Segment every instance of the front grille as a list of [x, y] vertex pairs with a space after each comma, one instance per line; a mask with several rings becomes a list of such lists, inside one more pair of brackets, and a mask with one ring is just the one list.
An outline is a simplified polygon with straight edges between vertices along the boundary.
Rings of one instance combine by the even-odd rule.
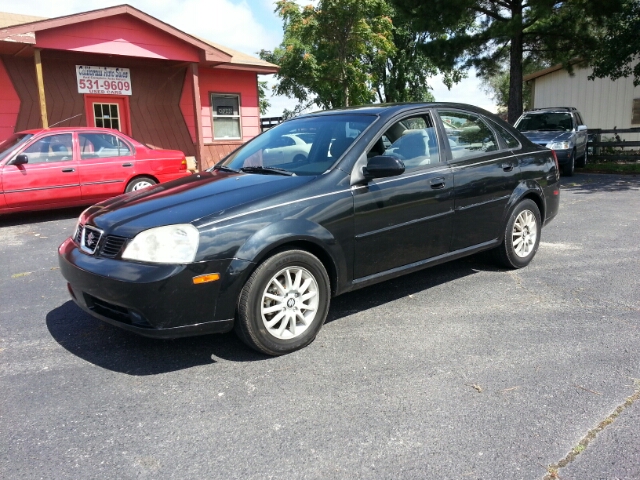
[[74, 232], [74, 241], [79, 245], [81, 244], [83, 228], [84, 227], [82, 224], [78, 224], [76, 232]]
[[81, 248], [86, 252], [91, 254], [95, 253], [101, 238], [103, 232], [97, 228], [85, 225], [82, 232], [81, 241]]
[[116, 257], [121, 251], [123, 246], [127, 240], [127, 238], [111, 235], [107, 235], [100, 249], [100, 256], [111, 258]]

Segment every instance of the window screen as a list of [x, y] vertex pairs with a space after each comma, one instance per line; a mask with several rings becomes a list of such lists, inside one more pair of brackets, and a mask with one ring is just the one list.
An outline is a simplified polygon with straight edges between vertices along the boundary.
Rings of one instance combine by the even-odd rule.
[[241, 139], [241, 129], [240, 118], [239, 99], [239, 95], [231, 95], [211, 94], [213, 138], [217, 140], [222, 139]]

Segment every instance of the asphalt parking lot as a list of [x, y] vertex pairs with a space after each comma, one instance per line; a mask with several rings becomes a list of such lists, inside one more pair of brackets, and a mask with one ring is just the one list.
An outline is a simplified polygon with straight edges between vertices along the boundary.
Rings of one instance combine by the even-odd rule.
[[497, 268], [483, 255], [443, 265], [335, 298], [326, 323], [315, 342], [299, 352], [279, 358], [264, 357], [248, 349], [231, 334], [166, 341], [141, 338], [102, 323], [79, 310], [71, 301], [57, 264], [56, 247], [72, 232], [79, 209], [0, 218], [0, 478], [8, 479], [47, 478], [218, 478], [222, 479], [363, 478], [542, 479], [640, 479], [640, 208], [640, 178], [635, 176], [581, 175], [563, 181], [560, 215], [543, 231], [540, 249], [531, 266], [515, 272]]

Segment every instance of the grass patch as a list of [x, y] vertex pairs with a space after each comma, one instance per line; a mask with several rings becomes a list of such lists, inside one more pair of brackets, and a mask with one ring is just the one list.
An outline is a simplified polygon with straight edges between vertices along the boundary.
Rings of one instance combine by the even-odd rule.
[[611, 173], [634, 174], [640, 174], [640, 163], [626, 163], [606, 162], [601, 163], [588, 163], [584, 168], [579, 169], [585, 172], [600, 173]]

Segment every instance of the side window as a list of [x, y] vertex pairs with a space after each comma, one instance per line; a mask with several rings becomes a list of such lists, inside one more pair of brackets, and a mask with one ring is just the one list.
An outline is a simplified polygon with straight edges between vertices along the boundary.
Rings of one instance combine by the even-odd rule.
[[494, 128], [494, 129], [506, 144], [508, 148], [513, 149], [520, 147], [520, 142], [505, 128], [495, 122], [491, 122], [491, 124]]
[[131, 151], [127, 144], [114, 135], [99, 133], [80, 133], [78, 136], [80, 148], [80, 155], [81, 159], [103, 158], [111, 158], [131, 155]]
[[430, 117], [421, 115], [407, 118], [395, 123], [381, 135], [367, 153], [368, 158], [380, 155], [394, 156], [402, 160], [407, 171], [425, 165], [439, 163], [439, 153], [437, 139]]
[[241, 131], [240, 110], [239, 106], [240, 102], [239, 95], [233, 95], [219, 94], [211, 93], [213, 140], [224, 139], [242, 139]]
[[480, 117], [474, 114], [466, 112], [438, 110], [438, 113], [443, 122], [454, 160], [464, 157], [499, 150], [499, 145], [493, 132], [484, 122]]
[[73, 150], [72, 133], [60, 134], [47, 136], [37, 141], [22, 152], [27, 155], [30, 164], [35, 164], [39, 163], [68, 161], [73, 159]]

